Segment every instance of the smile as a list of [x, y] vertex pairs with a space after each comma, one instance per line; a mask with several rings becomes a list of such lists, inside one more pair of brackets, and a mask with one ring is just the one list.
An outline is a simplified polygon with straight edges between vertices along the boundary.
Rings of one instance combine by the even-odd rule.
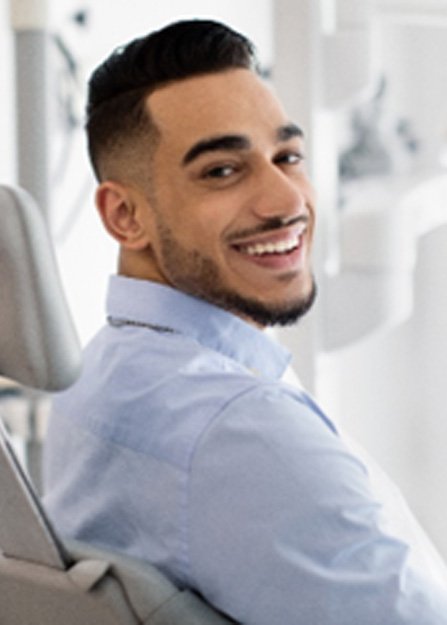
[[237, 246], [238, 251], [254, 257], [270, 255], [283, 255], [295, 251], [300, 245], [302, 236], [305, 232], [307, 228], [306, 223], [299, 223], [294, 229], [293, 233], [288, 233], [286, 237], [279, 239], [275, 236], [275, 240], [269, 240], [254, 242], [243, 244]]

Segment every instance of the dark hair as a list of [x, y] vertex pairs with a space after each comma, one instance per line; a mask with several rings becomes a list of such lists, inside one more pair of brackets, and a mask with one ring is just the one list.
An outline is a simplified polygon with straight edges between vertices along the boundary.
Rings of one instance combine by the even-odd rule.
[[135, 152], [136, 142], [144, 140], [149, 148], [158, 135], [143, 104], [148, 94], [169, 82], [203, 74], [219, 72], [232, 68], [243, 68], [259, 72], [254, 46], [248, 39], [221, 23], [207, 20], [192, 20], [174, 23], [115, 50], [92, 74], [89, 84], [86, 125], [90, 158], [97, 177], [101, 178], [101, 163], [107, 155], [111, 157], [118, 153], [124, 156], [129, 145]]

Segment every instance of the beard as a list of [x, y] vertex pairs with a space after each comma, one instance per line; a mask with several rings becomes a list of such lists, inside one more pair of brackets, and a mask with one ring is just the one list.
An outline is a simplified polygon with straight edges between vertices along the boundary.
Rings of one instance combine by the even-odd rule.
[[316, 298], [317, 290], [314, 279], [312, 278], [311, 286], [307, 294], [289, 302], [281, 304], [266, 304], [258, 300], [241, 296], [237, 293], [229, 290], [221, 290], [219, 300], [219, 304], [217, 298], [213, 300], [208, 299], [209, 302], [217, 304], [229, 311], [246, 318], [250, 319], [257, 324], [264, 327], [282, 326], [282, 327], [294, 324], [310, 310]]
[[249, 298], [226, 286], [222, 279], [220, 270], [214, 260], [201, 254], [197, 250], [191, 251], [187, 250], [180, 245], [169, 228], [158, 220], [158, 231], [160, 238], [160, 246], [163, 263], [163, 272], [169, 284], [190, 295], [203, 299], [209, 303], [224, 309], [234, 314], [250, 320], [261, 326], [285, 326], [294, 324], [310, 310], [316, 298], [317, 289], [314, 277], [310, 275], [309, 286], [306, 292], [289, 301], [269, 304], [255, 298]]

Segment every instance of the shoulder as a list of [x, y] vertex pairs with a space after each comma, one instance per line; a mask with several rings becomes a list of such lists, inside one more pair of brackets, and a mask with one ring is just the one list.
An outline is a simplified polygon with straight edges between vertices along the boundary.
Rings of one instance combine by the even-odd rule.
[[[346, 448], [341, 440], [333, 423], [305, 393], [280, 383], [270, 383], [257, 379], [250, 387], [240, 388], [238, 392], [233, 392], [205, 428], [197, 444], [194, 462], [201, 464], [209, 461], [218, 454], [224, 463], [230, 455], [234, 461], [237, 457], [243, 465], [249, 462], [266, 464], [270, 462], [276, 463], [276, 470], [279, 474], [282, 469], [295, 471], [301, 463], [308, 467], [309, 459], [314, 467], [324, 458], [323, 462], [327, 462], [328, 454], [334, 451], [334, 458], [339, 453], [344, 454]], [[228, 449], [227, 453], [222, 450]]]
[[192, 339], [167, 333], [158, 333], [135, 328], [125, 328], [118, 332], [105, 328], [86, 349], [82, 377], [72, 388], [58, 396], [54, 403], [54, 413], [96, 434], [100, 438], [145, 454], [153, 454], [186, 470], [204, 433], [212, 426], [241, 411], [256, 414], [268, 399], [275, 385], [260, 379], [236, 361], [201, 345]]

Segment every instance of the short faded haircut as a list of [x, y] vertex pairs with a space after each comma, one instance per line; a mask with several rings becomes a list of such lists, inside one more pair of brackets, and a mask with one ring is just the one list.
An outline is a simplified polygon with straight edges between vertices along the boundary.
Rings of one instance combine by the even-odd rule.
[[259, 73], [259, 67], [254, 47], [250, 40], [223, 24], [208, 20], [191, 20], [174, 23], [164, 28], [132, 41], [128, 44], [115, 50], [92, 74], [89, 83], [86, 127], [90, 160], [97, 179], [101, 180], [123, 167], [130, 170], [141, 165], [141, 156], [144, 149], [151, 156], [157, 143], [158, 132], [145, 105], [147, 96], [158, 88], [174, 81], [205, 74], [221, 72], [230, 69], [244, 68]]

